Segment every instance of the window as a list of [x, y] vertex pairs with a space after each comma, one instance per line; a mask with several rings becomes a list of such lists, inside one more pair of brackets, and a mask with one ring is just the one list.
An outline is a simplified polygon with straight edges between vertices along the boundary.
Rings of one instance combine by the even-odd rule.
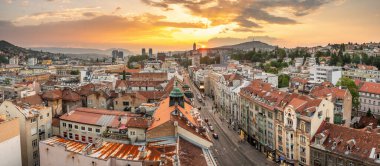
[[73, 139], [73, 134], [71, 133], [69, 133], [69, 139]]
[[66, 127], [66, 123], [62, 123], [62, 126], [65, 127]]
[[273, 113], [272, 112], [268, 112], [268, 118], [273, 119]]
[[72, 129], [70, 128], [72, 128], [72, 124], [68, 124], [68, 128]]
[[115, 101], [115, 104], [118, 105], [118, 101]]
[[40, 119], [43, 119], [43, 115], [42, 116], [41, 114]]
[[306, 159], [303, 157], [301, 157], [300, 160], [302, 163], [306, 163]]
[[123, 101], [123, 106], [129, 106], [129, 102], [127, 101]]
[[91, 105], [92, 105], [92, 100], [88, 100], [88, 104]]
[[51, 114], [47, 113], [47, 117], [51, 116], [49, 115]]
[[93, 142], [92, 137], [88, 137], [88, 142], [91, 143]]
[[305, 148], [301, 146], [300, 149], [300, 153], [303, 154], [307, 151], [306, 150]]
[[63, 132], [63, 137], [66, 138], [67, 138], [67, 132]]
[[305, 131], [305, 122], [302, 121], [300, 125], [300, 127], [301, 131]]
[[134, 136], [135, 135], [135, 131], [130, 131], [130, 135]]
[[88, 127], [88, 132], [92, 132], [92, 128], [90, 127]]
[[281, 146], [277, 147], [280, 149], [278, 150], [282, 152], [283, 151], [283, 147]]
[[75, 140], [79, 141], [77, 140], [79, 140], [79, 135], [77, 134], [75, 134]]
[[37, 139], [36, 139], [32, 141], [32, 147], [34, 148], [38, 146], [38, 142]]
[[33, 118], [31, 119], [31, 123], [33, 123], [37, 121], [35, 120], [37, 119]]
[[288, 118], [288, 120], [287, 121], [289, 126], [290, 126], [294, 125], [292, 124], [292, 120]]
[[281, 142], [282, 142], [282, 136], [278, 136], [278, 141]]
[[81, 130], [84, 131], [86, 130], [84, 125], [83, 127], [82, 125]]
[[270, 122], [268, 122], [268, 128], [271, 129], [273, 128], [273, 124]]
[[96, 133], [100, 133], [100, 129], [95, 129]]
[[74, 125], [74, 128], [77, 129], [78, 129], [78, 125]]
[[321, 120], [322, 116], [322, 111], [319, 111], [318, 114], [318, 118], [320, 118]]
[[304, 135], [303, 137], [301, 134], [300, 138], [300, 142], [304, 144], [305, 142], [306, 144], [306, 139]]
[[34, 151], [33, 154], [33, 159], [39, 158], [38, 157], [38, 151]]
[[82, 142], [86, 142], [86, 136], [82, 136]]

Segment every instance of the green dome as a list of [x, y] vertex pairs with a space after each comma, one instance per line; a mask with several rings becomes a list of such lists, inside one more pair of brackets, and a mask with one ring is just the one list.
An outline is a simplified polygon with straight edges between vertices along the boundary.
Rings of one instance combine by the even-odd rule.
[[183, 97], [183, 93], [181, 91], [178, 87], [177, 87], [173, 88], [173, 89], [170, 94], [170, 97]]
[[185, 88], [190, 88], [189, 85], [186, 84], [181, 87]]

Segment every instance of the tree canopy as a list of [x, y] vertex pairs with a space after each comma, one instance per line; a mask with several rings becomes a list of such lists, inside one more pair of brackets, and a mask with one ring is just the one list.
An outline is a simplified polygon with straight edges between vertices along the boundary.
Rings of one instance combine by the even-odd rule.
[[355, 82], [351, 79], [347, 77], [343, 77], [338, 81], [337, 86], [342, 86], [347, 87], [350, 92], [352, 96], [352, 106], [354, 109], [358, 109], [359, 107], [359, 94], [358, 90], [359, 90], [358, 86], [356, 86]]

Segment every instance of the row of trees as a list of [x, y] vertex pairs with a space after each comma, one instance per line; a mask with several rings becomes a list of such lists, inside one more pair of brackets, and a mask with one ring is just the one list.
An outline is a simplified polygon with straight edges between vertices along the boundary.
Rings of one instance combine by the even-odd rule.
[[213, 64], [219, 64], [220, 62], [220, 56], [215, 56], [213, 57], [207, 56], [203, 57], [201, 57], [200, 62], [202, 64], [208, 64], [206, 65]]
[[148, 59], [148, 55], [136, 55], [138, 56], [133, 56], [129, 57], [128, 62], [128, 68], [133, 68], [133, 66], [131, 65], [133, 62], [137, 62], [138, 63], [143, 61], [144, 60]]

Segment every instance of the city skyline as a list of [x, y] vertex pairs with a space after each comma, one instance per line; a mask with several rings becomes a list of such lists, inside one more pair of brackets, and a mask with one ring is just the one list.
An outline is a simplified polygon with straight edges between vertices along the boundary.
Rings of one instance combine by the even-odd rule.
[[107, 49], [117, 47], [129, 49], [137, 53], [144, 47], [151, 47], [158, 51], [179, 50], [190, 50], [193, 42], [196, 42], [199, 46], [212, 47], [249, 41], [253, 39], [282, 47], [312, 46], [325, 45], [329, 43], [366, 42], [379, 42], [380, 33], [377, 29], [380, 24], [380, 13], [377, 9], [380, 5], [380, 1], [370, 0], [363, 1], [345, 0], [329, 0], [303, 1], [290, 0], [282, 1], [230, 1], [226, 0], [212, 1], [201, 0], [197, 1], [188, 1], [166, 0], [161, 1], [143, 0], [122, 1], [118, 0], [104, 2], [100, 1], [41, 0], [33, 1], [22, 1], [2, 0], [0, 4], [0, 39], [25, 47], [75, 47]]

